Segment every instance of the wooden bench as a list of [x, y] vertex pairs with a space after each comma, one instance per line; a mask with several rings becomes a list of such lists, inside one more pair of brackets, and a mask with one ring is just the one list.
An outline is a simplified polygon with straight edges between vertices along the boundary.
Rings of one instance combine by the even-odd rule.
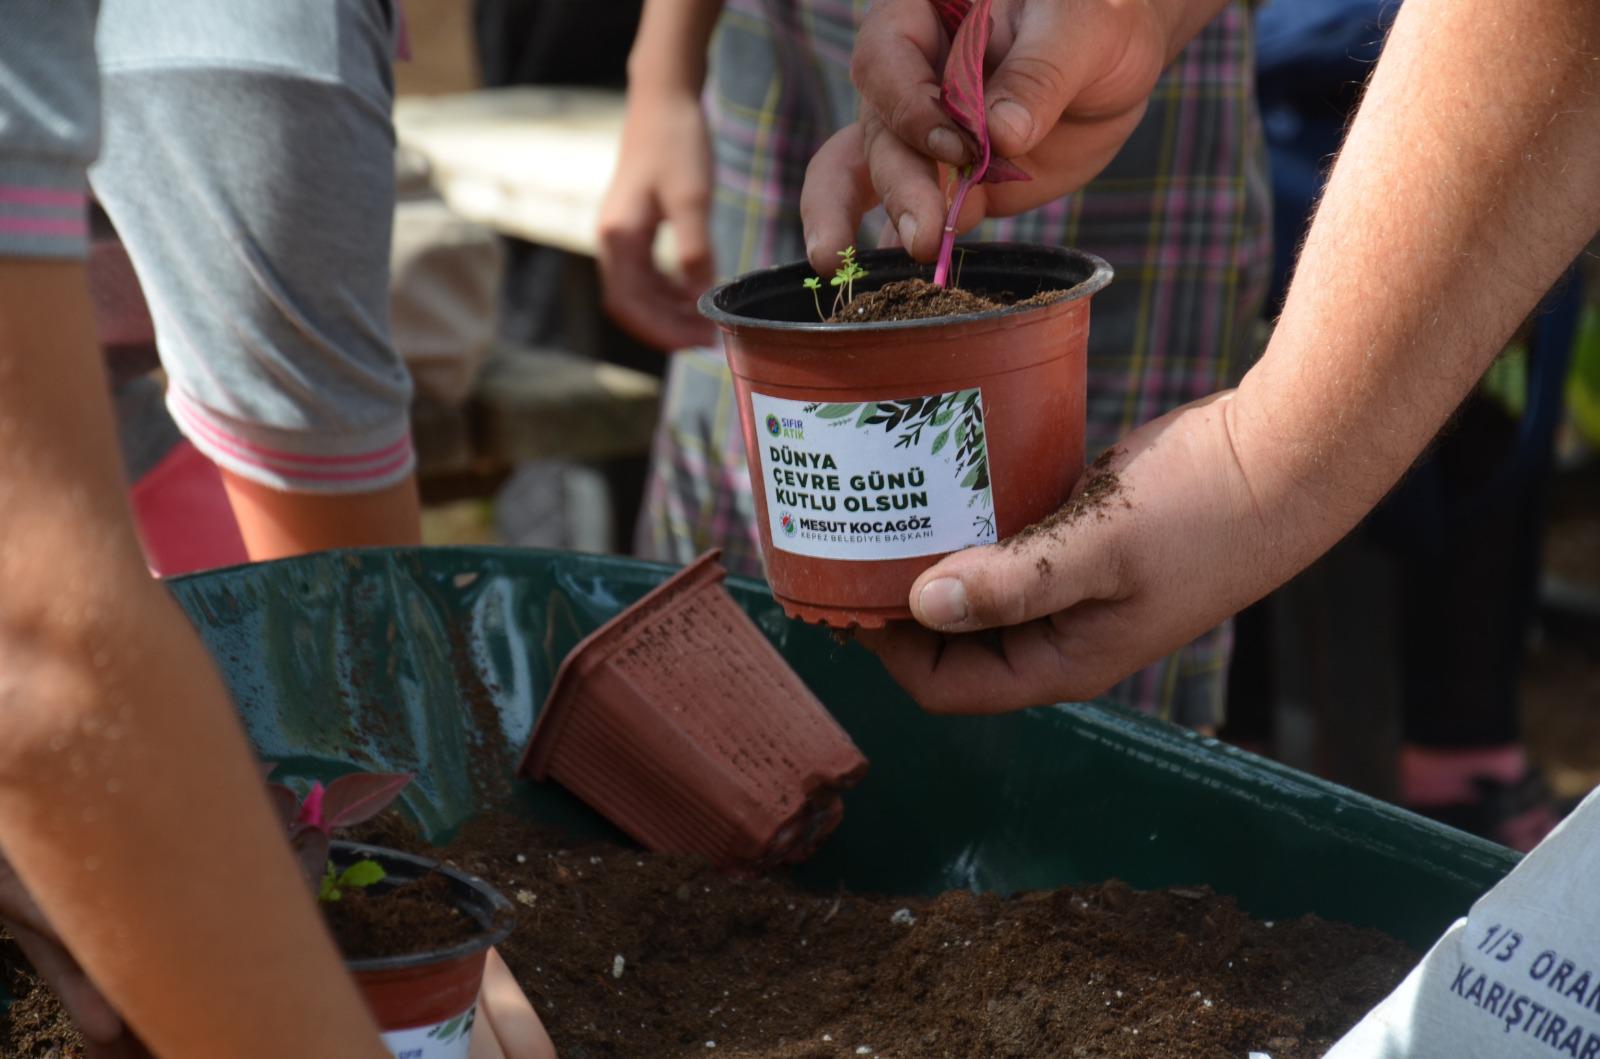
[[[511, 87], [440, 96], [408, 97], [396, 101], [395, 123], [398, 142], [426, 159], [435, 188], [458, 214], [510, 236], [588, 256], [596, 254], [598, 217], [602, 198], [617, 163], [624, 113], [624, 95], [614, 90], [540, 87]], [[670, 236], [664, 233], [656, 245], [657, 260], [670, 261]]]
[[[596, 256], [601, 201], [617, 163], [624, 116], [624, 94], [615, 90], [521, 86], [399, 99], [395, 109], [396, 135], [402, 148], [425, 162], [430, 184], [456, 214], [505, 235], [588, 258]], [[569, 339], [583, 356], [542, 351], [508, 361], [500, 355], [485, 377], [466, 422], [434, 423], [419, 409], [419, 450], [433, 453], [431, 466], [459, 466], [469, 453], [605, 463], [613, 509], [623, 533], [614, 544], [626, 551], [626, 531], [638, 509], [659, 402], [659, 384], [652, 376], [605, 363], [618, 352], [608, 345], [594, 269], [579, 269], [567, 276], [563, 299], [578, 310], [568, 322]], [[656, 260], [669, 270], [673, 257], [670, 236], [664, 230], [655, 247]], [[450, 491], [449, 480], [434, 474], [432, 496]]]

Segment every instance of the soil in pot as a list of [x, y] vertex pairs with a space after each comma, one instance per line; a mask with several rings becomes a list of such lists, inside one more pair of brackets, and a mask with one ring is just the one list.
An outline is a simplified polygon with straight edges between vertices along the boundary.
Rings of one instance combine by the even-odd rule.
[[917, 320], [984, 312], [1019, 305], [1042, 305], [1059, 299], [1066, 291], [1044, 291], [1022, 299], [1002, 295], [991, 297], [954, 286], [941, 287], [919, 278], [889, 282], [877, 289], [861, 294], [829, 316], [826, 322], [838, 324]]
[[371, 892], [357, 888], [346, 889], [339, 901], [322, 903], [323, 917], [341, 953], [350, 960], [372, 959], [454, 948], [484, 934], [482, 926], [452, 904], [452, 889], [446, 877], [433, 874], [385, 892]]
[[[1251, 920], [1230, 900], [1198, 887], [1140, 893], [1116, 882], [1006, 898], [955, 892], [929, 899], [814, 893], [775, 877], [729, 878], [696, 861], [597, 844], [575, 845], [561, 834], [510, 817], [487, 816], [467, 826], [443, 858], [511, 895], [519, 922], [500, 950], [540, 1011], [564, 1059], [713, 1056], [759, 1059], [1058, 1057], [1237, 1059], [1256, 1049], [1282, 1059], [1315, 1057], [1403, 978], [1417, 955], [1386, 935], [1307, 917], [1270, 923]], [[0, 1023], [0, 1054], [37, 1057], [64, 1039], [63, 1024], [38, 990]], [[388, 845], [418, 845], [393, 822], [381, 822], [365, 838]]]

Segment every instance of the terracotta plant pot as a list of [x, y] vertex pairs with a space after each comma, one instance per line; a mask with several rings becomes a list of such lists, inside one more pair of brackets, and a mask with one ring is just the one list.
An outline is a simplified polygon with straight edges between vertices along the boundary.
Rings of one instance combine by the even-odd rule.
[[518, 770], [535, 779], [554, 778], [650, 850], [701, 855], [719, 866], [756, 868], [803, 859], [837, 826], [843, 810], [838, 792], [858, 782], [868, 766], [863, 756], [721, 584], [725, 575], [713, 551], [692, 563], [583, 641], [564, 659]]
[[346, 842], [333, 842], [331, 860], [341, 868], [365, 858], [376, 860], [385, 870], [386, 879], [370, 889], [376, 891], [417, 880], [435, 872], [450, 881], [451, 896], [460, 912], [482, 925], [482, 932], [472, 940], [447, 948], [400, 956], [346, 961], [382, 1033], [384, 1042], [396, 1059], [466, 1059], [488, 950], [508, 934], [510, 905], [505, 898], [481, 880], [432, 861], [393, 850]]
[[[720, 327], [735, 383], [770, 585], [790, 616], [837, 626], [880, 627], [887, 620], [909, 618], [908, 591], [916, 576], [946, 553], [999, 540], [1049, 515], [1065, 501], [1084, 464], [1085, 368], [1090, 296], [1110, 282], [1111, 267], [1096, 257], [1071, 249], [976, 243], [965, 248], [959, 286], [978, 293], [1017, 301], [1045, 291], [1066, 292], [1049, 303], [919, 321], [820, 324], [812, 294], [801, 284], [813, 271], [804, 263], [748, 274], [703, 295], [699, 309]], [[932, 273], [895, 249], [860, 255], [868, 274], [856, 292]]]

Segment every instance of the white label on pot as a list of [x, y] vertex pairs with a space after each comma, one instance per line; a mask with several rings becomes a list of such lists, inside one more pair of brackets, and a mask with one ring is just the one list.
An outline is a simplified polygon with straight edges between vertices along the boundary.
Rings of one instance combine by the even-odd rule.
[[440, 1023], [408, 1029], [386, 1032], [381, 1035], [383, 1042], [395, 1059], [467, 1059], [472, 1029], [475, 1021], [476, 1009], [475, 1005], [465, 1011]]
[[751, 398], [760, 449], [760, 463], [773, 545], [781, 550], [810, 557], [846, 560], [898, 559], [937, 554], [996, 541], [982, 395], [977, 389], [873, 402], [836, 403], [797, 401], [753, 393]]

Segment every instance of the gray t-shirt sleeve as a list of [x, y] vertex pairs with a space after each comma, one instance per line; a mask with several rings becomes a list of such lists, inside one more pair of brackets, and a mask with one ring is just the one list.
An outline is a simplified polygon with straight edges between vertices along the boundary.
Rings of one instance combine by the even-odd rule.
[[85, 170], [96, 155], [99, 141], [99, 77], [95, 59], [94, 32], [99, 0], [0, 0], [0, 257], [80, 257], [86, 252], [88, 231]]

